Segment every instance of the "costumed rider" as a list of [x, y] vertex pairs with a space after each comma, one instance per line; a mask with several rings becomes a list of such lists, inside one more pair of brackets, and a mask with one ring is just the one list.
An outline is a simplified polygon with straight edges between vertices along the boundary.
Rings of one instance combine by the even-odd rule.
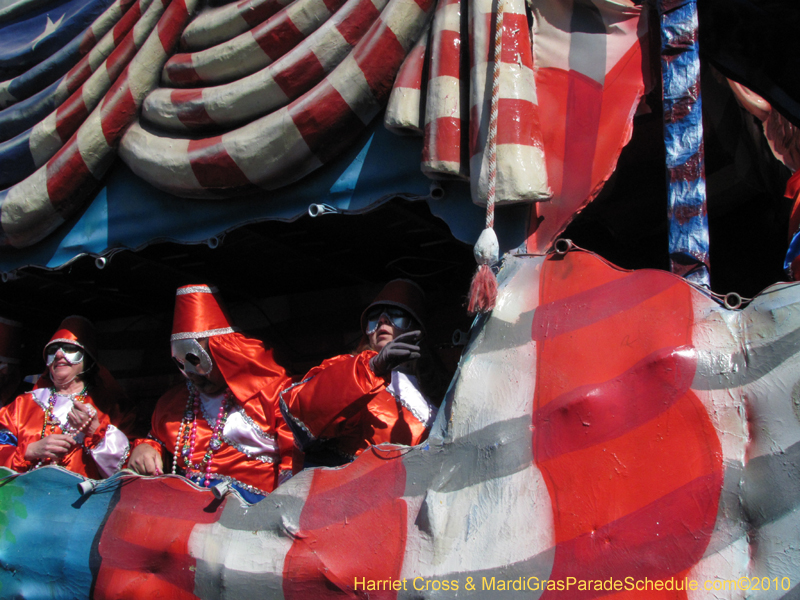
[[262, 341], [247, 337], [233, 328], [215, 288], [203, 284], [178, 287], [171, 340], [172, 357], [186, 379], [185, 383], [172, 389], [159, 399], [153, 414], [151, 429], [147, 439], [137, 441], [128, 466], [142, 475], [161, 475], [166, 469], [184, 476], [201, 486], [209, 487], [225, 482], [237, 489], [243, 498], [250, 503], [257, 502], [292, 474], [292, 436], [280, 413], [278, 402], [280, 390], [291, 383], [284, 368], [275, 362], [272, 351], [265, 348]]
[[409, 280], [399, 279], [388, 283], [361, 316], [362, 341], [356, 354], [337, 356], [310, 370], [303, 379], [283, 392], [281, 396], [281, 409], [294, 434], [297, 447], [305, 453], [305, 466], [333, 466], [345, 464], [371, 446], [383, 443], [417, 445], [426, 439], [446, 387], [442, 373], [422, 339], [425, 330], [422, 318], [424, 307], [424, 294], [421, 288]]
[[22, 330], [22, 325], [18, 322], [0, 317], [0, 407], [8, 404], [24, 391], [22, 387], [22, 377], [20, 367], [20, 357]]
[[24, 472], [45, 465], [57, 465], [92, 479], [107, 478], [120, 469], [128, 457], [129, 443], [126, 433], [112, 423], [112, 416], [119, 417], [116, 395], [122, 392], [107, 370], [97, 363], [94, 326], [86, 319], [78, 316], [66, 317], [43, 350], [47, 370], [38, 380], [34, 390], [21, 395], [0, 410], [0, 464], [18, 472]]

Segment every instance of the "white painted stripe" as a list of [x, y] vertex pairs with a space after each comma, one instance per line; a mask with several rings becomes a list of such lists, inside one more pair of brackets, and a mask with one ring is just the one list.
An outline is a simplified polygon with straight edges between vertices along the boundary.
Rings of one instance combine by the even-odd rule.
[[54, 111], [41, 121], [35, 125], [31, 132], [29, 143], [30, 149], [36, 168], [41, 167], [64, 145], [56, 129], [56, 112]]
[[414, 0], [391, 0], [381, 15], [381, 23], [392, 31], [407, 53], [418, 41], [422, 26], [427, 23], [427, 15]]
[[461, 118], [460, 111], [460, 88], [461, 82], [458, 78], [449, 76], [439, 76], [429, 81], [427, 91], [427, 105], [425, 115], [426, 122], [430, 122], [440, 118]]
[[50, 202], [47, 187], [46, 168], [42, 167], [21, 182], [10, 188], [5, 201], [0, 208], [0, 219], [3, 231], [7, 236], [10, 244], [16, 247], [22, 247], [42, 239], [63, 222], [63, 218], [57, 213]]
[[195, 71], [202, 80], [209, 83], [214, 83], [222, 79], [238, 78], [251, 74], [270, 64], [272, 60], [263, 50], [253, 37], [252, 31], [248, 31], [230, 41], [207, 50], [192, 54], [192, 64]]
[[[182, 35], [181, 41], [183, 46], [190, 50], [197, 50], [210, 47], [229, 40], [251, 28], [241, 16], [241, 10], [236, 2], [224, 6], [212, 8], [204, 11], [199, 15], [187, 26]], [[260, 5], [271, 0], [265, 0], [257, 4]]]
[[93, 111], [77, 131], [77, 140], [78, 148], [85, 164], [95, 178], [100, 179], [109, 165], [114, 156], [113, 149], [108, 145], [102, 129], [101, 120], [101, 110], [97, 109]]
[[119, 155], [135, 174], [162, 189], [173, 192], [186, 190], [202, 189], [191, 168], [188, 156], [188, 140], [159, 138], [143, 130], [137, 121], [131, 125], [123, 137], [120, 146]]
[[[319, 35], [314, 35], [314, 41], [313, 45], [303, 43], [303, 53], [298, 53], [293, 52], [285, 57], [288, 64], [294, 64], [302, 60], [310, 52], [314, 54], [326, 73], [331, 72], [344, 58], [348, 54], [352, 51], [352, 47], [334, 26], [319, 30]], [[275, 66], [283, 67], [283, 60]]]
[[272, 189], [278, 186], [271, 181], [296, 180], [322, 165], [313, 154], [291, 118], [286, 107], [278, 111], [251, 123], [222, 137], [227, 151], [251, 182]]
[[83, 84], [79, 90], [84, 104], [90, 112], [94, 108], [105, 95], [110, 88], [112, 83], [109, 77], [105, 65], [93, 73], [88, 80]]
[[364, 75], [354, 58], [350, 54], [327, 78], [328, 82], [336, 89], [351, 109], [366, 126], [382, 108], [381, 104], [375, 99]]
[[285, 10], [288, 17], [297, 29], [306, 37], [321, 26], [324, 22], [330, 18], [332, 14], [322, 0], [309, 0], [305, 2], [292, 2]]
[[488, 480], [453, 492], [438, 492], [434, 489], [428, 490], [419, 509], [426, 515], [427, 531], [421, 532], [418, 528], [417, 512], [410, 511], [407, 548], [400, 577], [411, 579], [419, 576], [430, 578], [451, 574], [497, 569], [533, 558], [555, 547], [553, 511], [548, 490], [541, 473], [532, 465], [511, 475]]
[[422, 131], [420, 124], [420, 102], [421, 94], [420, 89], [395, 87], [392, 92], [385, 112], [384, 123], [387, 128], [395, 133], [400, 134], [420, 135]]

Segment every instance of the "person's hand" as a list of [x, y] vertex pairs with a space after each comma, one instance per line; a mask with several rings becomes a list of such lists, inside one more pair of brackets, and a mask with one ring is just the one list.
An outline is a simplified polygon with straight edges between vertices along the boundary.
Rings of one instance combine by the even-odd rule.
[[91, 438], [99, 426], [100, 422], [96, 409], [90, 405], [79, 401], [75, 401], [72, 408], [67, 416], [69, 424], [78, 432], [82, 431], [87, 438]]
[[131, 453], [127, 467], [142, 475], [159, 475], [163, 474], [163, 461], [160, 453], [147, 443], [140, 443]]
[[377, 355], [370, 360], [370, 366], [374, 373], [379, 376], [384, 376], [403, 363], [420, 357], [420, 352], [419, 341], [421, 337], [421, 331], [418, 330], [405, 333], [398, 336], [383, 347]]
[[26, 448], [24, 456], [26, 460], [32, 462], [40, 460], [59, 460], [63, 457], [76, 446], [76, 442], [72, 436], [64, 434], [51, 434], [36, 442], [29, 444]]

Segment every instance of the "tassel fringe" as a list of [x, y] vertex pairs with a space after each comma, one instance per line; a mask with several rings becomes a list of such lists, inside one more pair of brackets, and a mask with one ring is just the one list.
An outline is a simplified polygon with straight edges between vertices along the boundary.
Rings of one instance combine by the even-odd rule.
[[496, 302], [497, 294], [497, 281], [493, 272], [489, 266], [485, 264], [481, 264], [478, 269], [472, 280], [469, 296], [469, 300], [467, 309], [470, 314], [487, 313], [493, 310]]

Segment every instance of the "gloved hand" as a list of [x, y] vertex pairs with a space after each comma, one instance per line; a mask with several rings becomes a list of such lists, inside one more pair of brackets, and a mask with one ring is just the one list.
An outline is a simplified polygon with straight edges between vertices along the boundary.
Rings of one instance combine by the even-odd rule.
[[419, 341], [421, 338], [421, 331], [416, 330], [408, 332], [400, 335], [385, 345], [376, 356], [370, 360], [370, 367], [377, 376], [385, 376], [398, 366], [403, 363], [420, 357], [420, 352]]

